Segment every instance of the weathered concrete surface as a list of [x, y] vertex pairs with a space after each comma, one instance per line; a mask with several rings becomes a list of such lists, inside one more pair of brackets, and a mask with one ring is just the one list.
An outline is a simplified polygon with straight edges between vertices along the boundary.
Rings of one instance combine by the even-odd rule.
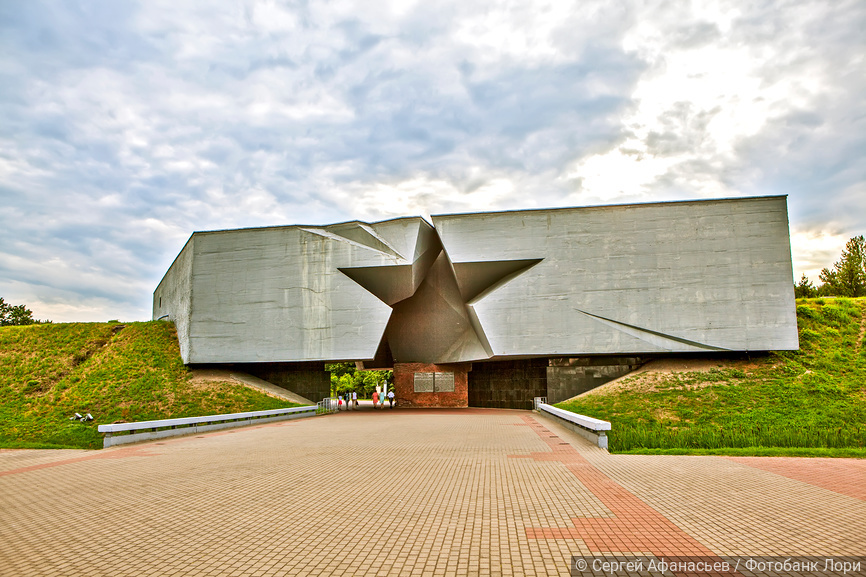
[[194, 258], [194, 245], [197, 237], [192, 236], [187, 242], [161, 281], [153, 295], [153, 320], [165, 317], [174, 322], [177, 331], [181, 356], [185, 363], [189, 363], [190, 355], [190, 329], [192, 306], [192, 270]]
[[429, 224], [418, 218], [404, 218], [372, 224], [352, 223], [322, 227], [293, 226], [196, 233], [154, 293], [154, 319], [166, 314], [177, 324], [183, 359], [185, 363], [219, 363], [373, 359], [390, 315], [390, 307], [343, 272], [340, 267], [403, 265], [409, 267], [409, 292], [421, 274], [410, 272], [415, 262], [422, 266], [431, 258], [426, 248], [436, 236]]
[[543, 258], [540, 263], [471, 304], [495, 356], [527, 355], [542, 356], [624, 353], [687, 352], [714, 350], [786, 350], [798, 348], [786, 201], [784, 196], [739, 199], [434, 216], [433, 223], [454, 265], [464, 262]]
[[786, 202], [785, 196], [719, 200], [434, 216], [435, 229], [418, 217], [371, 223], [352, 222], [320, 227], [296, 226], [195, 233], [154, 293], [154, 319], [166, 315], [177, 323], [183, 359], [188, 363], [255, 363], [329, 361], [375, 361], [375, 366], [396, 362], [451, 363], [513, 358], [684, 352], [786, 350], [798, 347]]

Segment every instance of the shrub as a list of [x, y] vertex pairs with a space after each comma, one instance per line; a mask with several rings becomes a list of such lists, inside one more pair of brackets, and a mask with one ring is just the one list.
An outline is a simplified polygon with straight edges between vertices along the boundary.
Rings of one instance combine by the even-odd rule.
[[813, 308], [807, 305], [798, 305], [796, 308], [796, 313], [799, 318], [807, 318], [817, 320], [821, 318], [820, 313]]

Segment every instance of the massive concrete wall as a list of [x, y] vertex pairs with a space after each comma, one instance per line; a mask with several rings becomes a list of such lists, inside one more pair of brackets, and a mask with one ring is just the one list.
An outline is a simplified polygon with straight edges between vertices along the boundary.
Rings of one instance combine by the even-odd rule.
[[[186, 363], [293, 362], [323, 360], [355, 360], [372, 359], [381, 340], [392, 309], [387, 304], [339, 269], [344, 268], [385, 266], [398, 271], [395, 290], [411, 294], [422, 279], [413, 277], [413, 264], [428, 257], [422, 249], [436, 234], [421, 218], [406, 218], [368, 225], [364, 223], [347, 223], [323, 227], [281, 227], [195, 233], [183, 256], [176, 261], [155, 294], [155, 302], [162, 296], [164, 305], [153, 313], [169, 314], [172, 320], [189, 317], [189, 330], [178, 331]], [[189, 302], [165, 296], [187, 293]], [[171, 287], [172, 282], [190, 277], [189, 287], [184, 280]]]
[[553, 356], [620, 353], [685, 352], [716, 350], [785, 350], [798, 348], [786, 203], [784, 196], [742, 199], [434, 216], [433, 223], [454, 266], [469, 262], [544, 259], [505, 283], [469, 302], [494, 357], [524, 355]]
[[185, 363], [261, 363], [352, 360], [400, 363], [456, 363], [492, 359], [679, 352], [774, 350], [794, 349], [798, 347], [786, 203], [784, 196], [740, 199], [434, 216], [435, 229], [418, 217], [372, 223], [351, 222], [326, 226], [293, 226], [194, 233], [154, 294], [154, 319], [166, 314], [177, 323]]
[[155, 291], [153, 297], [153, 319], [156, 320], [165, 316], [175, 324], [178, 335], [181, 355], [184, 363], [190, 363], [190, 327], [192, 307], [192, 272], [194, 257], [194, 249], [195, 237], [191, 237], [174, 261]]

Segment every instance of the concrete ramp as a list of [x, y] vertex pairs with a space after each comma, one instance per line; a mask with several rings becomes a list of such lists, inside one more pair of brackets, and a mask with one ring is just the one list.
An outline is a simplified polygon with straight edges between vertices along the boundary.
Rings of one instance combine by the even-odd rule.
[[258, 390], [268, 395], [284, 399], [294, 403], [298, 403], [304, 405], [315, 405], [317, 401], [312, 401], [289, 390], [249, 374], [240, 372], [230, 372], [230, 378], [244, 385]]
[[[715, 369], [737, 369], [748, 372], [759, 366], [756, 362], [747, 358], [697, 357], [687, 357], [670, 356], [650, 360], [634, 370], [620, 376], [563, 401], [555, 402], [564, 402], [580, 400], [589, 396], [622, 394], [629, 392], [655, 392], [657, 383], [664, 383], [671, 375], [681, 373], [706, 373]], [[710, 386], [717, 381], [707, 379], [703, 381], [698, 380], [691, 386]]]
[[192, 370], [192, 384], [201, 386], [210, 383], [224, 382], [226, 383], [235, 382], [257, 390], [267, 395], [303, 405], [315, 405], [316, 403], [283, 387], [247, 373], [221, 369], [205, 368]]

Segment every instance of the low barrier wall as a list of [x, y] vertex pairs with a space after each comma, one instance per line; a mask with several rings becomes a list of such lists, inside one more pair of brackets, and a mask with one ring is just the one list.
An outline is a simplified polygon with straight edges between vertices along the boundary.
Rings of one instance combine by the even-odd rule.
[[611, 423], [606, 421], [601, 420], [564, 410], [536, 400], [535, 405], [536, 410], [541, 414], [550, 418], [596, 444], [598, 446], [606, 450], [608, 449], [608, 442], [607, 431], [611, 431]]
[[288, 408], [228, 414], [157, 420], [140, 422], [99, 425], [98, 431], [105, 434], [103, 448], [124, 444], [176, 436], [200, 433], [222, 429], [245, 426], [283, 420], [315, 416], [317, 412], [317, 406], [305, 406]]

